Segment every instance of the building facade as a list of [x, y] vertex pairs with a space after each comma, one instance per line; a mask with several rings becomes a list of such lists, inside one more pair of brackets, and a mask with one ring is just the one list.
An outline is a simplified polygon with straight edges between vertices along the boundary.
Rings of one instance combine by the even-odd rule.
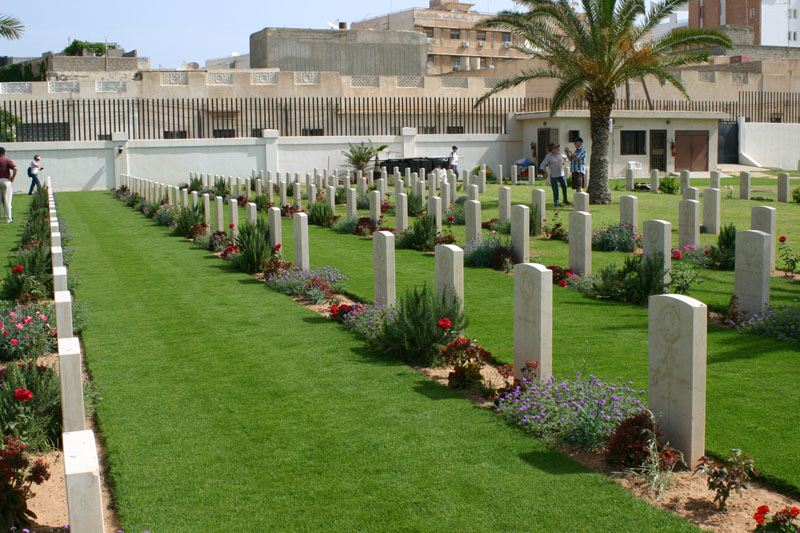
[[472, 11], [473, 5], [456, 1], [430, 0], [429, 8], [413, 8], [352, 23], [352, 28], [357, 29], [390, 30], [402, 30], [423, 33], [427, 47], [427, 74], [434, 75], [458, 71], [492, 69], [504, 62], [525, 59], [527, 55], [512, 47], [516, 45], [522, 45], [518, 37], [507, 31], [473, 29], [476, 24], [493, 15]]
[[[726, 31], [730, 26], [734, 39], [734, 44], [800, 48], [800, 0], [690, 0], [689, 5], [689, 28], [711, 28]], [[745, 41], [753, 39], [749, 42], [741, 42], [735, 37], [740, 34], [745, 35]], [[737, 27], [746, 28], [744, 32]]]

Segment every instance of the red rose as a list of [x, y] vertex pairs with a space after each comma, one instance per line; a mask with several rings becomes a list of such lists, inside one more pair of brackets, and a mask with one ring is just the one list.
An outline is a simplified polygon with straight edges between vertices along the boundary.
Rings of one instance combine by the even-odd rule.
[[707, 255], [711, 254], [710, 253], [710, 250], [708, 249], [707, 249], [703, 252]]
[[229, 226], [229, 228], [233, 229], [235, 226], [235, 224], [234, 223], [230, 223]]
[[448, 219], [449, 222], [453, 222], [454, 220], [454, 216], [449, 216]]
[[283, 244], [279, 243], [278, 244], [277, 243], [273, 249], [275, 251], [279, 251], [281, 249], [282, 245]]
[[764, 515], [760, 513], [756, 513], [753, 517], [759, 525], [763, 525], [765, 521], [765, 517]]
[[20, 264], [14, 267], [13, 266], [12, 272], [15, 273], [20, 273], [24, 270], [24, 266]]
[[448, 330], [451, 326], [452, 324], [450, 320], [450, 319], [445, 317], [445, 318], [440, 319], [438, 322], [438, 327], [444, 331]]
[[682, 254], [681, 253], [676, 251], [676, 252], [673, 253], [672, 258], [674, 260], [679, 260], [682, 258]]
[[757, 514], [764, 514], [768, 513], [770, 509], [769, 508], [767, 505], [762, 505], [757, 508]]
[[23, 388], [19, 388], [15, 390], [14, 397], [15, 400], [26, 402], [32, 399], [33, 395], [32, 391]]
[[564, 281], [563, 279], [559, 281], [558, 285], [561, 287], [567, 287], [567, 283], [565, 279]]
[[795, 517], [799, 515], [800, 514], [800, 510], [798, 507], [794, 507], [794, 506], [790, 508], [790, 513], [792, 517]]
[[786, 242], [787, 238], [784, 236], [780, 236], [779, 238], [779, 242], [783, 243]]

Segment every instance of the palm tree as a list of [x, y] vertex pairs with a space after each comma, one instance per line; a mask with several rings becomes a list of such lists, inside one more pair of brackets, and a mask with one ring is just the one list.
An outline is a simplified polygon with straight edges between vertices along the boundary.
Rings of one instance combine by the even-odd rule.
[[377, 170], [379, 163], [379, 153], [388, 148], [388, 145], [375, 145], [370, 139], [367, 144], [362, 142], [357, 145], [348, 142], [350, 149], [342, 152], [350, 165], [355, 169], [361, 171], [365, 170], [370, 161], [375, 157], [375, 167]]
[[591, 148], [589, 192], [591, 203], [611, 203], [611, 195], [608, 185], [608, 124], [615, 100], [615, 89], [629, 80], [650, 75], [655, 77], [662, 85], [669, 81], [689, 100], [685, 87], [668, 69], [708, 61], [710, 53], [705, 47], [712, 45], [731, 48], [731, 41], [720, 32], [703, 29], [679, 29], [652, 41], [646, 39], [654, 27], [687, 0], [663, 0], [646, 11], [644, 0], [581, 0], [584, 13], [579, 15], [567, 0], [517, 0], [528, 12], [504, 11], [479, 23], [476, 27], [504, 29], [518, 35], [526, 44], [516, 48], [545, 63], [544, 67], [525, 70], [515, 77], [504, 80], [483, 96], [478, 103], [499, 91], [536, 79], [554, 79], [560, 81], [552, 97], [551, 116], [571, 97], [582, 97], [587, 101], [590, 115]]
[[0, 37], [8, 39], [20, 39], [25, 28], [21, 21], [9, 15], [0, 14]]

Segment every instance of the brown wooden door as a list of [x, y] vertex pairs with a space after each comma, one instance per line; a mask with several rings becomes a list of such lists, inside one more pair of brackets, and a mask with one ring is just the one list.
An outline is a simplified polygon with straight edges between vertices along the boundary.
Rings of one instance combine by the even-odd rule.
[[677, 171], [685, 170], [694, 171], [708, 171], [708, 143], [709, 135], [708, 131], [687, 130], [685, 131], [676, 131], [675, 136], [676, 148], [675, 169]]

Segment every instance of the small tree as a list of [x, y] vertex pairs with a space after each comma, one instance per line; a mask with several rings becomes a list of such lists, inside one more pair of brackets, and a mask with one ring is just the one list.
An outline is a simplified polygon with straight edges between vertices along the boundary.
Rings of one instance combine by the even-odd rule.
[[389, 147], [386, 145], [376, 146], [371, 140], [366, 143], [362, 142], [356, 145], [348, 142], [350, 149], [342, 152], [350, 166], [359, 171], [364, 171], [372, 158], [375, 157], [375, 168], [378, 168], [379, 163], [378, 154]]

